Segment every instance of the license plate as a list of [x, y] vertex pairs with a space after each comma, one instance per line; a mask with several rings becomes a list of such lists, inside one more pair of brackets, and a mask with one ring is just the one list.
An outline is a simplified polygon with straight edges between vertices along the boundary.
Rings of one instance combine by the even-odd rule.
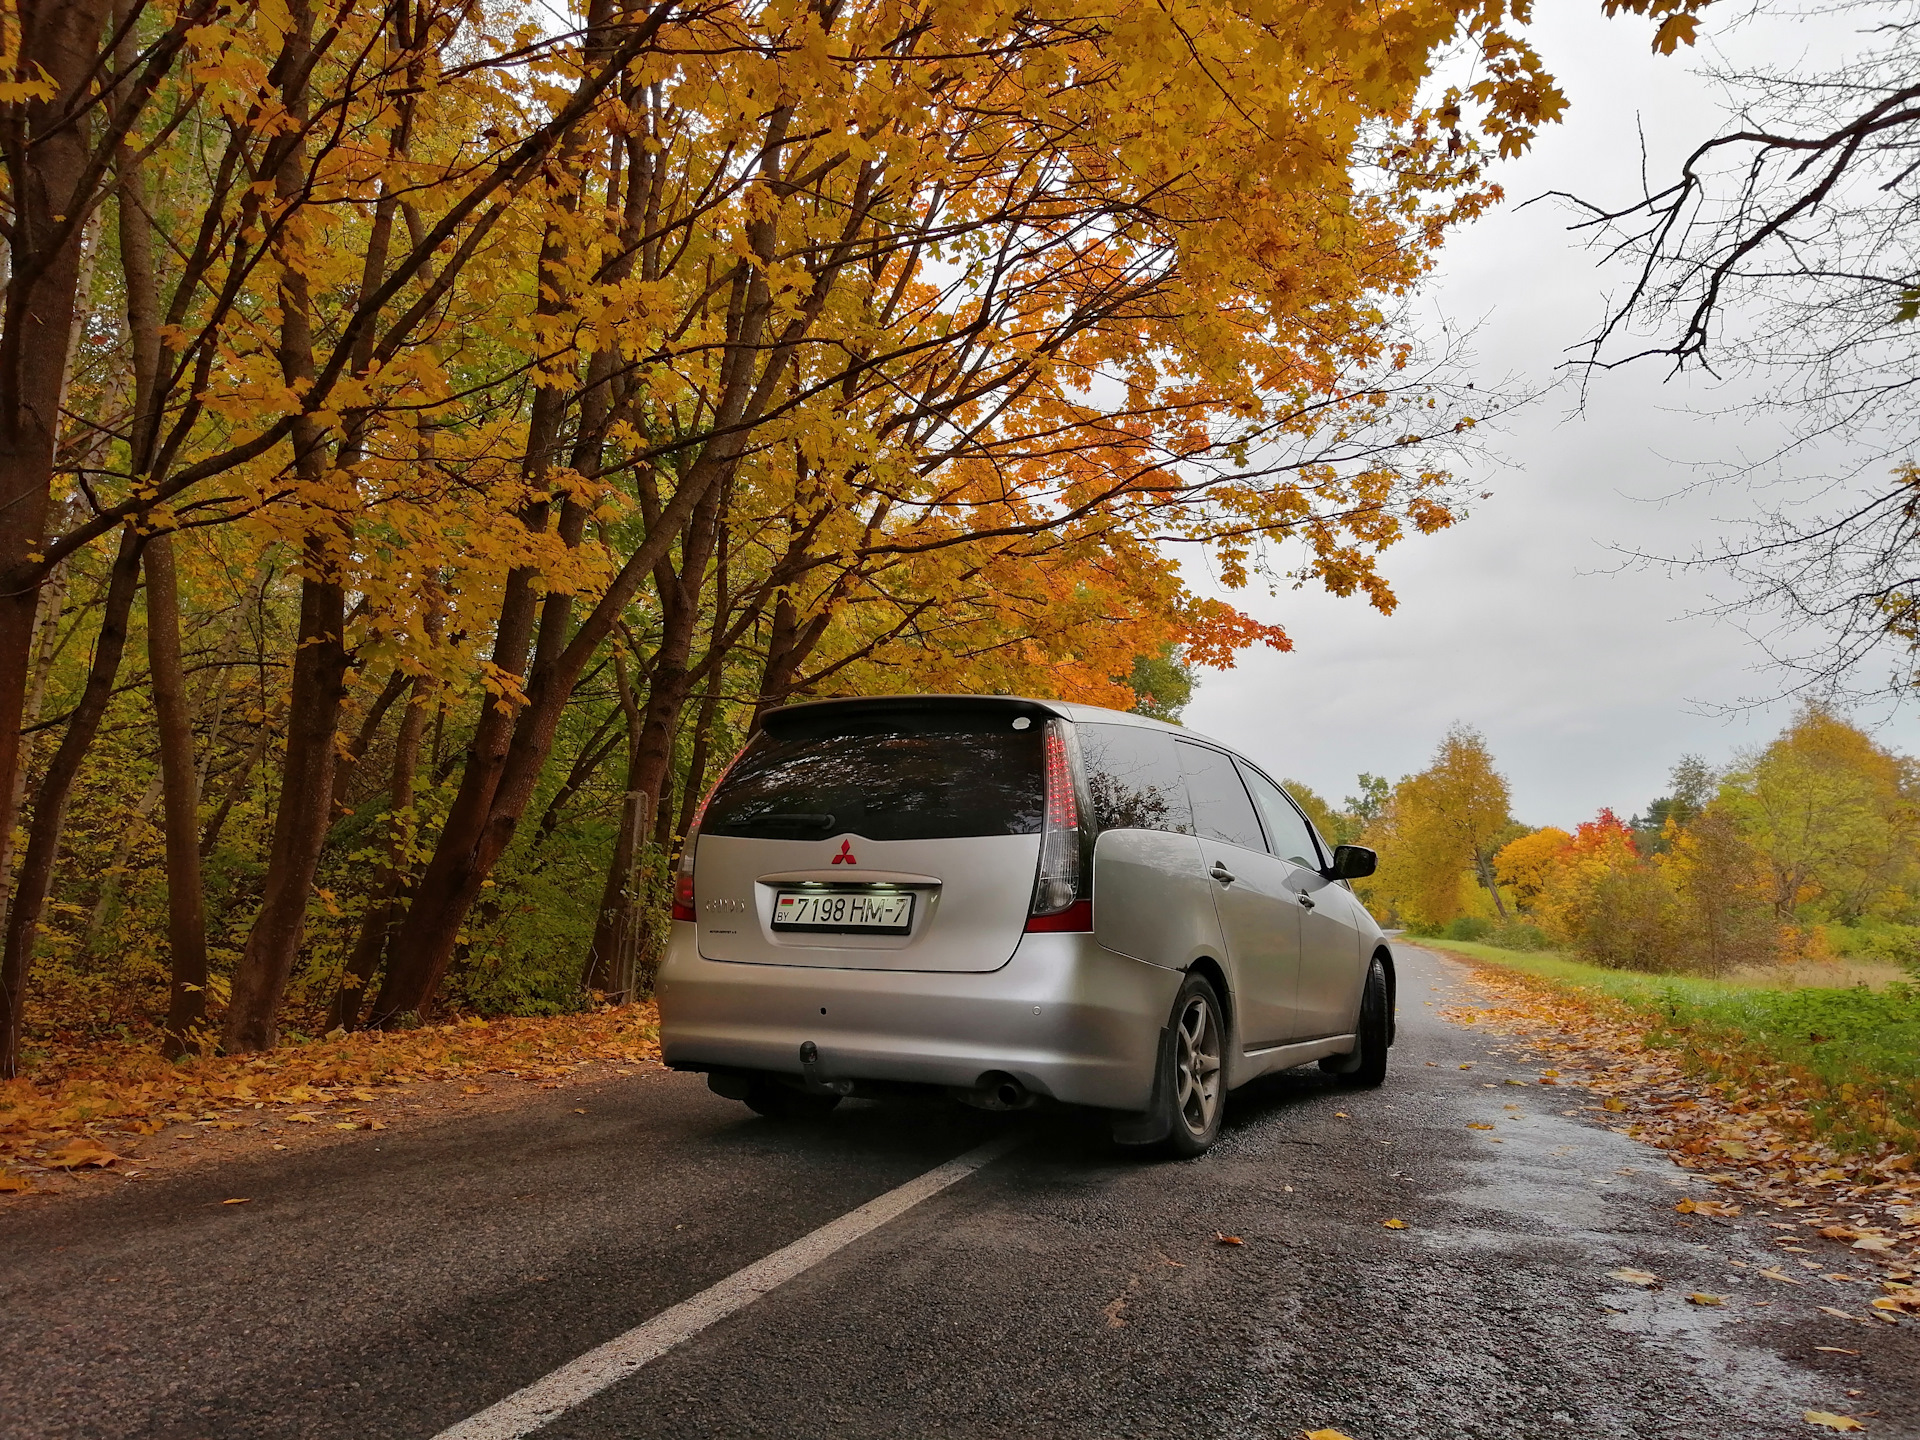
[[775, 930], [826, 931], [845, 933], [898, 933], [910, 930], [914, 896], [909, 892], [812, 891], [778, 891], [771, 924]]

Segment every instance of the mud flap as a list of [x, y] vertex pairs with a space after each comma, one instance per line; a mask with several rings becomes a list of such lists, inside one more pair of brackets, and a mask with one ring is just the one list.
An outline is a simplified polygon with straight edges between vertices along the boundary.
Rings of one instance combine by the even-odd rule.
[[1172, 1124], [1167, 1105], [1166, 1088], [1170, 1081], [1167, 1059], [1171, 1042], [1171, 1027], [1163, 1027], [1160, 1033], [1159, 1055], [1149, 1107], [1144, 1112], [1117, 1112], [1111, 1122], [1111, 1135], [1114, 1142], [1121, 1145], [1152, 1145], [1167, 1139], [1172, 1134]]

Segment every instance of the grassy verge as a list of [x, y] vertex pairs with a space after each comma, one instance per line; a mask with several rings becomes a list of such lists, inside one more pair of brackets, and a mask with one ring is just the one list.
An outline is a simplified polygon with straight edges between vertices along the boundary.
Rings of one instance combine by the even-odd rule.
[[1759, 1097], [1783, 1100], [1805, 1115], [1810, 1130], [1840, 1149], [1861, 1156], [1914, 1151], [1920, 1139], [1920, 990], [1905, 984], [1840, 988], [1770, 986], [1752, 976], [1724, 980], [1607, 970], [1551, 953], [1522, 953], [1475, 943], [1408, 938], [1410, 942], [1488, 965], [1633, 1020], [1650, 1045], [1678, 1051], [1688, 1071]]

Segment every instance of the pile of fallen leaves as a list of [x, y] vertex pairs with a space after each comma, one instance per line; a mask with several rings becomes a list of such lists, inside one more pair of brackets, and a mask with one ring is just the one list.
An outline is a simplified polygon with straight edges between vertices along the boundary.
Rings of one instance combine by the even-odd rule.
[[412, 1084], [487, 1074], [550, 1082], [592, 1061], [641, 1063], [658, 1060], [657, 1010], [651, 1003], [552, 1018], [471, 1019], [399, 1032], [367, 1032], [290, 1044], [263, 1055], [168, 1060], [135, 1044], [59, 1047], [31, 1076], [0, 1084], [0, 1193], [30, 1193], [37, 1173], [114, 1165], [138, 1147], [139, 1140], [177, 1122], [201, 1122], [223, 1130], [237, 1129], [263, 1112], [282, 1120], [348, 1129], [385, 1128], [359, 1108]]
[[[1532, 1056], [1550, 1061], [1549, 1082], [1584, 1089], [1600, 1097], [1598, 1107], [1615, 1130], [1666, 1150], [1678, 1164], [1751, 1202], [1795, 1214], [1797, 1224], [1826, 1239], [1842, 1242], [1886, 1271], [1886, 1294], [1873, 1305], [1877, 1318], [1920, 1317], [1920, 1293], [1907, 1283], [1920, 1259], [1920, 1163], [1911, 1149], [1889, 1140], [1870, 1153], [1844, 1152], [1817, 1135], [1808, 1118], [1806, 1078], [1761, 1056], [1739, 1054], [1720, 1036], [1712, 1047], [1655, 1043], [1649, 1037], [1664, 1021], [1613, 997], [1479, 962], [1473, 975], [1487, 1008], [1446, 1011], [1449, 1020], [1492, 1028], [1521, 1039]], [[1737, 1215], [1741, 1207], [1728, 1201], [1689, 1197], [1676, 1208], [1709, 1215]]]

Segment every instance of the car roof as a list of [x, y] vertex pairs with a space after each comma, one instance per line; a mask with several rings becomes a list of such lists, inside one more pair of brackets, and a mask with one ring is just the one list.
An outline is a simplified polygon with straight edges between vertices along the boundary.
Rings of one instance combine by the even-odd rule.
[[1223, 743], [1183, 727], [1132, 712], [1126, 712], [1081, 703], [1007, 695], [946, 694], [868, 696], [802, 701], [767, 711], [760, 722], [770, 733], [778, 734], [784, 722], [808, 720], [841, 710], [866, 714], [909, 713], [960, 708], [1058, 716], [1073, 722], [1115, 724], [1158, 730], [1229, 750]]

